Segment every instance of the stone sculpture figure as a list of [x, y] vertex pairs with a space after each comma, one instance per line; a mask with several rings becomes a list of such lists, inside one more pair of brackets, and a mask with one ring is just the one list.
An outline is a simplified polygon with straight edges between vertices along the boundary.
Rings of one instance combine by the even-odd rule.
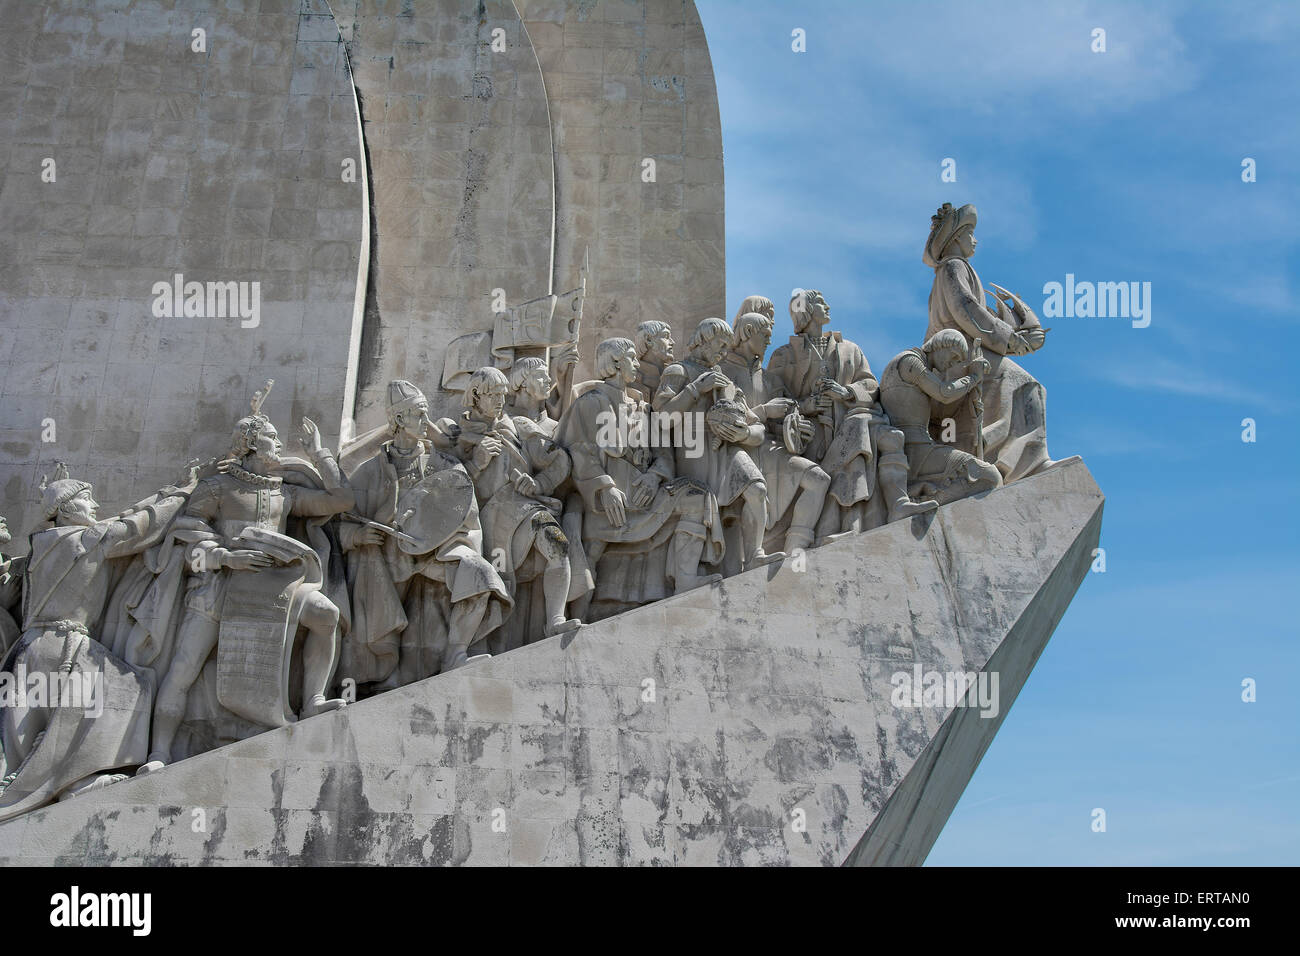
[[[14, 558], [0, 551], [0, 660], [17, 639], [20, 633], [22, 571], [26, 564], [26, 558]], [[12, 538], [5, 517], [0, 515], [0, 547], [7, 545]]]
[[674, 362], [674, 344], [671, 326], [665, 321], [649, 320], [639, 324], [634, 332], [639, 370], [635, 386], [647, 402], [652, 402], [664, 369]]
[[[513, 398], [512, 409], [515, 428], [522, 441], [535, 447], [534, 456], [548, 454], [557, 437], [558, 423], [549, 413], [550, 401], [558, 387], [549, 374], [546, 361], [533, 357], [517, 360], [510, 366], [509, 379]], [[553, 492], [563, 501], [562, 529], [569, 542], [569, 561], [571, 572], [569, 595], [572, 617], [581, 618], [585, 600], [594, 588], [594, 578], [588, 565], [582, 541], [583, 500], [569, 476]]]
[[1048, 458], [1045, 428], [1045, 389], [1011, 358], [1039, 350], [1046, 338], [1037, 316], [1018, 298], [997, 289], [997, 314], [986, 307], [983, 283], [969, 262], [978, 242], [972, 234], [977, 222], [977, 209], [969, 204], [956, 209], [946, 202], [932, 218], [922, 260], [936, 272], [929, 300], [928, 339], [944, 328], [960, 330], [970, 344], [979, 339], [991, 366], [980, 387], [983, 407], [982, 435], [977, 436], [968, 428], [958, 433], [958, 446], [995, 464], [1007, 483], [1062, 463]]
[[972, 392], [977, 399], [980, 383], [990, 364], [980, 356], [973, 357], [961, 332], [946, 328], [933, 335], [922, 347], [907, 350], [894, 357], [883, 371], [880, 382], [880, 402], [894, 426], [904, 432], [909, 469], [909, 493], [913, 496], [945, 504], [1001, 486], [1001, 474], [995, 466], [932, 437], [932, 422], [938, 422], [940, 429], [945, 418], [955, 425], [964, 416], [974, 417], [970, 407]]
[[626, 603], [638, 603], [644, 594], [659, 583], [647, 579], [654, 575], [667, 579], [674, 594], [720, 580], [720, 575], [700, 574], [701, 563], [718, 564], [723, 552], [722, 530], [716, 500], [703, 482], [676, 475], [672, 448], [631, 441], [618, 424], [647, 419], [651, 408], [634, 387], [638, 371], [636, 347], [630, 339], [618, 337], [603, 340], [596, 349], [595, 369], [600, 381], [585, 389], [559, 424], [559, 441], [572, 458], [572, 479], [584, 502], [583, 534], [587, 557], [599, 587], [609, 570], [600, 566], [602, 556], [639, 559], [628, 563], [637, 569], [619, 576], [619, 590]]
[[[570, 461], [565, 451], [541, 435], [525, 442], [504, 409], [510, 382], [500, 370], [486, 366], [472, 373], [464, 395], [464, 410], [457, 450], [474, 483], [481, 510], [485, 553], [491, 556], [515, 598], [520, 632], [507, 646], [573, 630], [582, 622], [565, 617], [573, 571], [568, 560], [571, 546], [559, 523], [563, 502], [550, 496], [569, 477]], [[520, 589], [540, 578], [544, 612], [541, 635], [529, 629], [533, 601], [524, 599]]]
[[766, 427], [748, 407], [743, 394], [719, 367], [734, 337], [730, 326], [721, 318], [709, 318], [700, 322], [688, 343], [689, 356], [665, 369], [653, 401], [656, 413], [693, 415], [708, 422], [712, 436], [702, 449], [690, 449], [679, 443], [675, 450], [677, 474], [701, 481], [716, 497], [720, 510], [739, 502], [740, 555], [732, 555], [728, 570], [733, 573], [782, 558], [783, 554], [765, 552], [764, 539], [768, 523], [767, 489], [763, 474], [747, 451], [762, 445]]
[[818, 543], [837, 533], [866, 530], [883, 523], [936, 509], [933, 502], [913, 502], [907, 494], [907, 467], [903, 434], [892, 426], [877, 404], [878, 384], [861, 349], [836, 331], [822, 331], [829, 322], [829, 305], [818, 290], [797, 290], [790, 301], [790, 314], [796, 335], [772, 353], [767, 376], [779, 395], [797, 400], [800, 413], [813, 420], [813, 434], [802, 454], [820, 464], [833, 480], [817, 531]]
[[[114, 583], [126, 561], [159, 541], [170, 523], [186, 505], [187, 491], [171, 485], [112, 519], [98, 520], [92, 485], [70, 478], [61, 463], [52, 480], [42, 485], [45, 526], [31, 534], [23, 633], [5, 657], [2, 670], [23, 689], [0, 712], [0, 821], [65, 796], [71, 796], [115, 782], [146, 760], [155, 683], [152, 670], [131, 665], [115, 655], [92, 633], [105, 613]], [[29, 680], [37, 676], [46, 690], [38, 699]]]
[[308, 418], [302, 421], [301, 438], [323, 480], [324, 490], [292, 484], [277, 474], [286, 465], [278, 432], [260, 409], [274, 383], [270, 382], [252, 398], [252, 413], [235, 423], [230, 454], [221, 473], [201, 480], [190, 497], [184, 514], [207, 531], [192, 547], [184, 611], [178, 626], [175, 648], [155, 704], [151, 751], [144, 772], [155, 771], [173, 760], [173, 741], [185, 715], [189, 694], [214, 649], [218, 651], [218, 698], [222, 706], [255, 723], [273, 727], [292, 719], [286, 688], [290, 657], [299, 626], [307, 631], [302, 643], [302, 696], [299, 718], [344, 707], [346, 700], [326, 697], [339, 655], [340, 607], [319, 588], [324, 578], [321, 554], [285, 533], [290, 514], [324, 518], [352, 509], [355, 500], [330, 451], [321, 445], [319, 430]]
[[[453, 451], [459, 428], [448, 418], [431, 424], [426, 396], [409, 381], [397, 380], [389, 383], [386, 411], [391, 437], [348, 477], [357, 505], [341, 526], [340, 538], [346, 553], [354, 608], [353, 628], [345, 645], [339, 673], [374, 691], [399, 686], [462, 666], [469, 661], [469, 648], [497, 629], [513, 606], [512, 596], [495, 568], [483, 556], [483, 530], [471, 480]], [[398, 530], [399, 522], [409, 531], [419, 530], [417, 536]]]
[[[812, 425], [798, 413], [797, 401], [774, 394], [762, 363], [772, 336], [773, 324], [771, 315], [752, 310], [737, 317], [732, 346], [721, 362], [721, 369], [744, 393], [750, 407], [763, 423], [766, 431], [763, 441], [750, 452], [763, 474], [769, 498], [767, 524], [769, 543], [775, 549], [773, 530], [784, 527], [784, 550], [812, 547], [831, 480], [824, 470], [813, 461], [793, 453], [786, 445], [787, 428], [793, 429], [803, 443], [812, 437]], [[769, 300], [752, 296], [744, 303], [759, 308], [772, 308]]]

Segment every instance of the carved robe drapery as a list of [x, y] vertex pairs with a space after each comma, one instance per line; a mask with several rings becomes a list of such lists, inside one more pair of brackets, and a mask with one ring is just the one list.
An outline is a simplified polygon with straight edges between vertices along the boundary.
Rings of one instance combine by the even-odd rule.
[[[400, 549], [395, 538], [386, 536], [382, 544], [360, 545], [361, 524], [344, 521], [340, 527], [340, 538], [347, 556], [348, 578], [354, 607], [353, 632], [345, 638], [339, 674], [362, 684], [381, 682], [397, 687], [438, 673], [456, 603], [487, 594], [489, 603], [471, 643], [498, 628], [514, 602], [501, 577], [482, 556], [483, 534], [476, 502], [454, 535], [427, 555], [411, 555]], [[348, 479], [356, 498], [356, 511], [360, 516], [392, 526], [400, 492], [432, 472], [450, 468], [465, 471], [462, 463], [435, 450], [404, 454], [386, 441], [379, 454], [363, 463]]]
[[8, 675], [41, 675], [50, 690], [51, 675], [61, 675], [65, 690], [75, 680], [82, 688], [81, 700], [70, 694], [60, 701], [57, 688], [40, 703], [26, 694], [32, 686], [24, 679], [23, 697], [0, 709], [0, 776], [4, 777], [0, 800], [0, 821], [47, 803], [68, 786], [91, 775], [132, 768], [146, 761], [156, 675], [149, 669], [126, 663], [97, 639], [110, 594], [128, 559], [157, 543], [187, 501], [184, 492], [169, 487], [131, 509], [125, 516], [87, 526], [63, 526], [32, 534], [24, 615], [27, 627], [0, 667]]
[[[984, 459], [996, 465], [1005, 483], [1030, 474], [1048, 462], [1045, 428], [1045, 390], [1030, 374], [1005, 354], [1015, 330], [987, 309], [981, 280], [969, 262], [960, 256], [951, 256], [939, 262], [929, 300], [929, 324], [925, 339], [948, 327], [963, 332], [969, 343], [980, 337], [983, 352], [991, 367], [982, 382]], [[958, 429], [956, 445], [969, 453], [976, 451], [973, 431], [969, 425]]]

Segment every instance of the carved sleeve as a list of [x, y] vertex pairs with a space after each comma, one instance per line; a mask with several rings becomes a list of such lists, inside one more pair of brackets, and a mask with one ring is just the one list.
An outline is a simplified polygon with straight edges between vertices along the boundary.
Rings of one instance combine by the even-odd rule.
[[941, 404], [948, 404], [967, 393], [974, 381], [969, 375], [948, 383], [927, 366], [920, 356], [913, 354], [905, 354], [898, 364], [899, 377], [905, 382], [919, 388], [932, 400]]
[[688, 381], [684, 367], [678, 363], [665, 367], [653, 399], [653, 410], [662, 412], [687, 411], [693, 407], [698, 399], [698, 393], [693, 384]]
[[601, 491], [617, 484], [606, 471], [602, 452], [596, 443], [597, 417], [602, 408], [609, 408], [600, 401], [598, 393], [591, 392], [577, 399], [573, 407], [563, 420], [559, 432], [562, 445], [568, 453], [572, 464], [571, 475], [588, 509], [594, 511], [603, 511], [598, 502]]
[[998, 354], [1006, 354], [1014, 335], [1014, 330], [984, 306], [971, 282], [968, 267], [962, 259], [955, 258], [944, 261], [939, 271], [939, 276], [945, 310], [956, 322], [959, 328], [971, 339], [980, 338], [984, 347]]
[[571, 463], [568, 455], [552, 441], [540, 434], [533, 434], [525, 440], [524, 445], [528, 460], [535, 470], [534, 477], [542, 494], [549, 495], [570, 475]]
[[164, 533], [171, 523], [187, 506], [188, 496], [176, 488], [169, 486], [133, 506], [111, 522], [101, 541], [107, 557], [113, 558], [136, 554], [148, 549], [162, 540]]
[[343, 476], [334, 457], [324, 451], [313, 456], [315, 463], [323, 478], [326, 490], [318, 490], [297, 486], [283, 485], [282, 489], [288, 498], [291, 512], [304, 516], [327, 516], [354, 509], [356, 500], [354, 493]]
[[844, 383], [853, 393], [854, 405], [870, 406], [877, 402], [879, 391], [879, 383], [871, 371], [867, 359], [859, 346], [850, 342], [844, 342], [841, 347], [846, 349], [849, 366], [851, 370], [848, 382]]

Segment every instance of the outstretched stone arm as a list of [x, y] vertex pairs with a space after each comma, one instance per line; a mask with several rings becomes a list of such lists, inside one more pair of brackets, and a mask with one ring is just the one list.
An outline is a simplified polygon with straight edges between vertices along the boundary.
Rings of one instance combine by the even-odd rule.
[[1017, 354], [1023, 350], [1023, 343], [1014, 328], [989, 310], [981, 300], [970, 279], [969, 268], [963, 259], [953, 258], [944, 261], [939, 270], [939, 286], [948, 314], [954, 317], [961, 330], [971, 339], [981, 338], [983, 346], [998, 354]]
[[351, 510], [355, 507], [355, 494], [343, 476], [336, 460], [328, 448], [320, 448], [311, 451], [313, 462], [323, 478], [325, 490], [317, 490], [293, 485], [292, 496], [292, 511], [296, 514], [306, 516], [327, 516]]
[[166, 486], [154, 494], [130, 507], [111, 521], [102, 539], [106, 557], [114, 558], [137, 554], [146, 550], [161, 541], [168, 526], [186, 507], [188, 496], [185, 491], [175, 486]]

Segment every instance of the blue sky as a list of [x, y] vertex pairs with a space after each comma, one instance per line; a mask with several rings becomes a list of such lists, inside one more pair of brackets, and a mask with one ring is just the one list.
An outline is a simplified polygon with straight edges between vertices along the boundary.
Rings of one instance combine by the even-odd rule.
[[[1054, 457], [1081, 454], [1107, 497], [1102, 535], [1108, 570], [1087, 578], [929, 857], [929, 864], [1300, 864], [1300, 658], [1297, 454], [1300, 228], [1300, 4], [768, 2], [764, 0], [697, 0], [714, 64], [724, 133], [729, 317], [745, 294], [764, 293], [780, 303], [796, 285], [824, 291], [835, 326], [863, 346], [877, 374], [898, 350], [921, 343], [933, 272], [920, 262], [930, 217], [942, 202], [975, 203], [981, 212], [974, 265], [981, 277], [1018, 291], [1042, 315], [1044, 283], [1066, 279], [1151, 282], [1152, 324], [1139, 330], [1122, 318], [1051, 318], [1047, 346], [1023, 363], [1048, 388], [1048, 443]], [[940, 182], [940, 163], [956, 159], [957, 182]], [[1241, 681], [1257, 681], [1257, 702], [1241, 702]], [[1106, 833], [1090, 829], [1094, 807], [1107, 810]], [[1093, 29], [1106, 29], [1106, 53], [1091, 52]], [[794, 28], [806, 31], [807, 53], [790, 50]], [[1257, 182], [1241, 182], [1245, 157], [1256, 160]], [[1256, 421], [1257, 442], [1242, 442], [1242, 419]], [[791, 333], [779, 312], [775, 345]]]

